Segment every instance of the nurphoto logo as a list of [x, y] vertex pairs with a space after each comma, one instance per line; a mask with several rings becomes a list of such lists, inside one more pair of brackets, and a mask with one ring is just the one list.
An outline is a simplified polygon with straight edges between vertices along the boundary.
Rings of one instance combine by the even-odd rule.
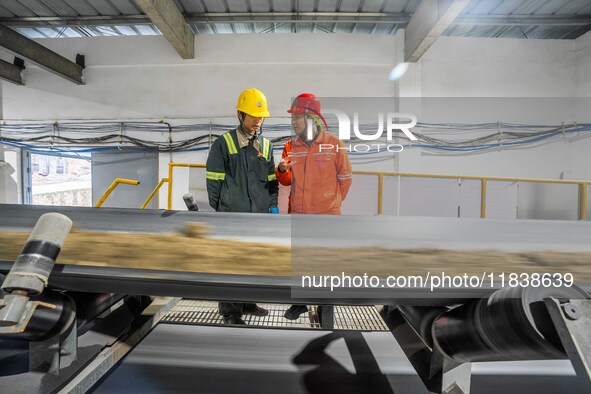
[[[350, 117], [343, 111], [332, 109], [325, 109], [322, 113], [335, 115], [338, 121], [339, 139], [342, 141], [351, 141], [351, 129], [352, 129], [355, 137], [364, 141], [375, 141], [383, 138], [384, 128], [386, 132], [386, 140], [389, 142], [393, 140], [395, 130], [400, 130], [410, 141], [418, 141], [417, 137], [409, 130], [418, 124], [416, 115], [405, 113], [388, 113], [384, 116], [383, 112], [378, 113], [378, 128], [376, 132], [372, 134], [364, 134], [359, 131], [359, 113], [353, 113], [353, 127], [351, 128], [351, 124]], [[346, 150], [349, 152], [367, 152], [371, 150], [394, 152], [399, 152], [403, 150], [403, 146], [399, 144], [374, 143], [370, 144], [364, 143], [359, 144], [351, 144], [342, 147], [329, 144], [321, 144], [320, 151], [333, 149], [342, 150]], [[309, 123], [308, 132], [308, 138], [312, 140], [312, 127]], [[401, 119], [408, 119], [408, 122], [400, 122]]]

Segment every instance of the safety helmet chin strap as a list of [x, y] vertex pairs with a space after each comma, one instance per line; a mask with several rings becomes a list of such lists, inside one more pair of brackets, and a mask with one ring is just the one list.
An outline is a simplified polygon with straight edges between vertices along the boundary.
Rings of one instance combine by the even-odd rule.
[[312, 114], [308, 113], [305, 114], [306, 124], [306, 128], [304, 134], [305, 139], [307, 139], [308, 133], [308, 119], [312, 119], [313, 120], [315, 125], [316, 125], [316, 131], [313, 135], [313, 139], [315, 139], [318, 134], [323, 131], [323, 128], [319, 118], [316, 116]]
[[[242, 131], [246, 132], [243, 125], [245, 118], [247, 115], [246, 113], [242, 111], [238, 111], [239, 113], [239, 121]], [[264, 117], [260, 127], [258, 131], [255, 131], [254, 135], [253, 135], [252, 139], [255, 139], [259, 137], [263, 132], [263, 127], [264, 121]]]
[[312, 119], [316, 125], [318, 130], [321, 131], [323, 130], [323, 126], [318, 116], [317, 116], [313, 114], [307, 113], [309, 114], [305, 114]]

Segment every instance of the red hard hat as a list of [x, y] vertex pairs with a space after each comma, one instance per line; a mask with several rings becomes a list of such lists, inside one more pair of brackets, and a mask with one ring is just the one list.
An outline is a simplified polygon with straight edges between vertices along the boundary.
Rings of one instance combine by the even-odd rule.
[[293, 114], [309, 114], [320, 118], [328, 129], [326, 121], [321, 114], [320, 109], [320, 101], [317, 96], [311, 93], [302, 93], [295, 98], [290, 109], [286, 112]]

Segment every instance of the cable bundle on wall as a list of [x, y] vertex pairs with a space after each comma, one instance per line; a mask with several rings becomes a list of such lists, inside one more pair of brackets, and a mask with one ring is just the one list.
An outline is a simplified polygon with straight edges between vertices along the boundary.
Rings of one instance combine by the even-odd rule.
[[[80, 153], [119, 149], [133, 149], [163, 152], [176, 152], [208, 149], [211, 143], [223, 133], [234, 128], [234, 124], [206, 123], [173, 125], [163, 122], [105, 122], [57, 123], [42, 124], [6, 124], [0, 126], [0, 143], [38, 153], [61, 155], [75, 155]], [[441, 123], [419, 123], [411, 131], [419, 140], [411, 143], [400, 130], [395, 130], [396, 141], [387, 141], [383, 138], [368, 141], [353, 137], [347, 142], [353, 144], [362, 142], [369, 144], [397, 143], [406, 148], [419, 148], [442, 152], [473, 152], [527, 145], [533, 145], [549, 139], [578, 133], [582, 137], [586, 137], [591, 128], [591, 124], [549, 125], [528, 125], [496, 122], [475, 124]], [[265, 124], [264, 132], [279, 150], [290, 137], [292, 132], [291, 124]], [[377, 124], [361, 124], [358, 131], [363, 134], [374, 135], [378, 129]], [[349, 151], [353, 155], [363, 155], [380, 153], [380, 149], [369, 149], [363, 152]], [[335, 131], [339, 128], [335, 125], [329, 125], [329, 130]], [[269, 137], [279, 133], [279, 137]]]

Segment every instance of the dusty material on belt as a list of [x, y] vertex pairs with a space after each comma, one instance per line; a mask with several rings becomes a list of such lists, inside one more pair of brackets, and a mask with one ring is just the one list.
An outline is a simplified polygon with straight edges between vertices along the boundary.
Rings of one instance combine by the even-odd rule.
[[[243, 242], [208, 238], [206, 225], [200, 223], [190, 223], [183, 233], [160, 233], [152, 234], [101, 232], [84, 232], [74, 229], [65, 241], [57, 263], [134, 268], [219, 273], [278, 276], [303, 275], [339, 275], [343, 272], [349, 275], [403, 275], [433, 273], [461, 274], [465, 273], [479, 275], [485, 272], [497, 274], [503, 272], [512, 273], [572, 273], [576, 281], [591, 282], [591, 253], [543, 252], [509, 252], [486, 250], [467, 250], [457, 251], [433, 249], [414, 249], [396, 250], [377, 248], [345, 248], [339, 249], [317, 248], [296, 248], [293, 254], [290, 247], [268, 243]], [[27, 238], [29, 233], [0, 232], [0, 260], [15, 260]]]
[[292, 255], [293, 275], [340, 275], [342, 271], [347, 275], [361, 275], [365, 274], [381, 276], [420, 275], [437, 275], [443, 273], [451, 275], [476, 275], [491, 274], [497, 280], [500, 273], [571, 273], [577, 283], [591, 283], [591, 253], [580, 252], [574, 253], [551, 251], [527, 252], [507, 252], [492, 250], [461, 250], [457, 251], [436, 249], [400, 249], [396, 250], [373, 248], [335, 249], [299, 248]]
[[[58, 260], [59, 264], [70, 264], [184, 271], [282, 276], [290, 275], [290, 247], [259, 243], [250, 243], [206, 238], [207, 227], [200, 223], [190, 223], [183, 233], [160, 233], [152, 234], [101, 232], [84, 232], [73, 229], [65, 242]], [[0, 232], [0, 259], [11, 260], [16, 259], [29, 233]]]

